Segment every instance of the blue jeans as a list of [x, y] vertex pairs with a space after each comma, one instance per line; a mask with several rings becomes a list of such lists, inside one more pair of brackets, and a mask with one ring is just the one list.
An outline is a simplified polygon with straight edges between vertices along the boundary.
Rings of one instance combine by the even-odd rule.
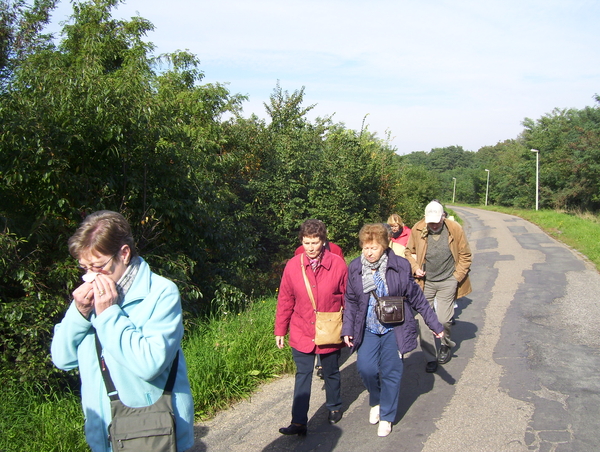
[[380, 405], [380, 419], [385, 421], [394, 422], [396, 418], [403, 367], [403, 361], [399, 354], [396, 338], [393, 330], [383, 335], [374, 334], [365, 329], [363, 341], [357, 352], [357, 369], [369, 393], [369, 406]]
[[[315, 362], [315, 353], [304, 353], [292, 348], [292, 354], [297, 368], [295, 378], [294, 395], [292, 407], [292, 423], [301, 424], [305, 425], [308, 421], [308, 414], [312, 380]], [[339, 367], [339, 362], [340, 350], [331, 353], [320, 355], [326, 394], [326, 405], [329, 411], [336, 411], [340, 409], [342, 403], [341, 396], [341, 381]]]

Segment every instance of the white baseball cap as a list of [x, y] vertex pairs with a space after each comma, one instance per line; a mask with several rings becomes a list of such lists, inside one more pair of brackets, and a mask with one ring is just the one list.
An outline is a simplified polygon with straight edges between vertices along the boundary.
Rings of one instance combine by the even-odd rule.
[[442, 217], [444, 210], [442, 205], [436, 201], [432, 201], [426, 206], [425, 211], [425, 223], [439, 223]]

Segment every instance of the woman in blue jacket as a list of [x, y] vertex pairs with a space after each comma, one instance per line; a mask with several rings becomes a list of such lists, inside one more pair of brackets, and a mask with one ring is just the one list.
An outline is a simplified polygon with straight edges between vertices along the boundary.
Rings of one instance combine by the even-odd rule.
[[[342, 335], [346, 344], [357, 352], [357, 369], [369, 393], [369, 403], [371, 407], [369, 419], [371, 424], [378, 424], [378, 436], [388, 436], [397, 413], [398, 400], [403, 369], [403, 356], [417, 347], [417, 326], [411, 307], [419, 312], [437, 337], [443, 337], [443, 328], [420, 288], [413, 279], [411, 268], [407, 260], [394, 254], [389, 248], [388, 232], [384, 224], [366, 224], [359, 232], [359, 242], [363, 254], [350, 263], [345, 298], [346, 305], [343, 324]], [[375, 312], [376, 300], [370, 291], [376, 291], [378, 296], [405, 296], [405, 319], [403, 323], [394, 325], [380, 323]]]
[[51, 349], [54, 364], [65, 371], [79, 367], [86, 439], [93, 452], [110, 452], [111, 447], [108, 437], [108, 426], [111, 421], [111, 406], [100, 369], [95, 341], [96, 333], [101, 344], [103, 357], [122, 402], [131, 408], [153, 405], [161, 396], [175, 356], [179, 352], [177, 373], [172, 394], [177, 440], [177, 452], [191, 448], [194, 441], [193, 431], [194, 411], [186, 365], [181, 346], [183, 334], [182, 313], [179, 291], [174, 283], [153, 273], [146, 262], [137, 255], [129, 224], [119, 212], [101, 211], [88, 215], [69, 241], [69, 250], [82, 269], [84, 282], [72, 292], [73, 300], [62, 321], [55, 326]]

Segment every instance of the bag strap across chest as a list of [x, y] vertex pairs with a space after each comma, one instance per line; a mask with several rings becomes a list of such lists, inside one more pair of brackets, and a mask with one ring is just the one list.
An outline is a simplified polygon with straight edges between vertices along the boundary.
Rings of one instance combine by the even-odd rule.
[[314, 310], [316, 313], [317, 311], [316, 304], [315, 302], [313, 293], [307, 276], [306, 271], [304, 264], [304, 254], [301, 254], [301, 266], [304, 280], [307, 291]]
[[[96, 332], [95, 334], [96, 349], [101, 372], [106, 388], [109, 397], [111, 401], [120, 400], [119, 396], [111, 376], [108, 368], [102, 355], [102, 346]], [[168, 378], [163, 391], [163, 395], [170, 395], [172, 392], [176, 378], [177, 370], [178, 366], [179, 350], [178, 350], [172, 363]]]

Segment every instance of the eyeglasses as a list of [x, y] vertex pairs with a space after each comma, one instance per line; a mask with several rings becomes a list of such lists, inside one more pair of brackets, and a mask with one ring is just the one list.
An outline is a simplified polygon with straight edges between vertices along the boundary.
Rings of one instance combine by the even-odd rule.
[[107, 265], [117, 256], [119, 252], [117, 252], [109, 259], [103, 264], [101, 265], [92, 265], [88, 267], [80, 265], [79, 267], [81, 271], [86, 272], [91, 271], [97, 273], [98, 273], [102, 272]]

